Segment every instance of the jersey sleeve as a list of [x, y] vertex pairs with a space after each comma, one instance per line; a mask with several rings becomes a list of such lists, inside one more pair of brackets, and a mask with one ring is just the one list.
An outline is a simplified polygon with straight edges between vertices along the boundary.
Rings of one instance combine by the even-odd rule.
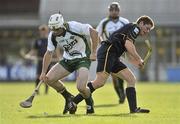
[[127, 35], [128, 38], [134, 41], [135, 41], [135, 40], [139, 34], [140, 33], [140, 29], [136, 26], [133, 26], [129, 31]]
[[68, 22], [70, 30], [79, 34], [85, 35], [89, 35], [90, 37], [90, 28], [91, 28], [93, 27], [89, 24], [83, 24], [78, 22], [72, 21], [70, 22]]
[[120, 16], [120, 21], [124, 23], [125, 24], [126, 24], [130, 23], [128, 19], [121, 17]]
[[107, 21], [108, 19], [109, 18], [104, 18], [104, 19], [100, 21], [100, 22], [96, 28], [96, 32], [97, 31], [99, 36], [102, 36], [103, 32], [103, 23]]
[[52, 39], [51, 41], [52, 37], [52, 32], [50, 32], [48, 36], [48, 41], [47, 50], [50, 51], [54, 51], [55, 50], [55, 46], [53, 44]]

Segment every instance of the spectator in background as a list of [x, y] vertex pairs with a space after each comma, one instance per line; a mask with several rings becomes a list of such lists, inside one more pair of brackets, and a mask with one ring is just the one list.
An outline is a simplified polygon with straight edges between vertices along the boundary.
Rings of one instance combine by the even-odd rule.
[[[6, 56], [0, 56], [0, 80], [7, 80], [8, 78], [8, 65]], [[3, 52], [4, 51], [0, 52], [3, 53]]]
[[[39, 79], [40, 73], [41, 75], [42, 65], [43, 57], [45, 53], [47, 48], [48, 38], [49, 30], [47, 25], [40, 25], [39, 28], [39, 35], [40, 37], [36, 40], [35, 41], [32, 46], [31, 50], [26, 54], [25, 55], [22, 51], [21, 54], [25, 59], [36, 60], [37, 60], [37, 64], [36, 77], [36, 81], [35, 79], [36, 87], [40, 81]], [[50, 66], [49, 65], [49, 70], [50, 68], [54, 63], [58, 61], [60, 57], [60, 52], [58, 48], [56, 51], [56, 55], [53, 56], [53, 64], [52, 62]], [[45, 83], [45, 94], [49, 93], [48, 92], [48, 87]]]

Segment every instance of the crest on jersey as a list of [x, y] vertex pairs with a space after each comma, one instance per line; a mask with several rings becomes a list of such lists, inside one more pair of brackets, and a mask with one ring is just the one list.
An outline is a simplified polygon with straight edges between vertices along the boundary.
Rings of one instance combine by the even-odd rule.
[[138, 34], [139, 32], [139, 30], [136, 26], [134, 29], [134, 33]]
[[76, 37], [72, 35], [71, 37], [70, 35], [70, 39], [74, 39]]

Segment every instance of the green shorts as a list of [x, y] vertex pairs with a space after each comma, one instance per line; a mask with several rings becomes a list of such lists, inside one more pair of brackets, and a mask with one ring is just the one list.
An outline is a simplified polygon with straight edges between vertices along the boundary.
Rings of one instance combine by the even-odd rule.
[[82, 67], [84, 67], [88, 69], [90, 68], [91, 60], [88, 58], [79, 58], [71, 60], [68, 60], [64, 58], [58, 63], [60, 64], [68, 71], [72, 73], [73, 71], [77, 70]]

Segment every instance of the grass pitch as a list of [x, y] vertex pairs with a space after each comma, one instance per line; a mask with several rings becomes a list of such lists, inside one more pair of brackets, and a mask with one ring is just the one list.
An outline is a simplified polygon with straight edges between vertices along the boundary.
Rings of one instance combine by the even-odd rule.
[[[91, 124], [150, 124], [180, 124], [180, 83], [137, 83], [137, 90], [138, 106], [148, 108], [152, 111], [148, 114], [128, 114], [129, 112], [127, 101], [121, 105], [118, 104], [118, 99], [111, 83], [107, 83], [103, 88], [96, 90], [93, 96], [95, 103], [95, 114], [91, 115], [85, 115], [86, 110], [85, 107], [85, 103], [83, 102], [78, 106], [78, 110], [75, 115], [63, 115], [62, 113], [64, 105], [64, 100], [62, 96], [57, 94], [51, 87], [48, 95], [44, 95], [44, 86], [42, 86], [40, 91], [40, 95], [36, 96], [33, 102], [33, 107], [26, 109], [19, 107], [19, 102], [26, 99], [27, 97], [31, 95], [34, 88], [34, 83], [7, 83], [3, 82], [5, 83], [0, 83], [0, 124], [86, 124], [84, 123]], [[65, 83], [67, 87], [72, 93], [77, 94], [75, 83]]]

